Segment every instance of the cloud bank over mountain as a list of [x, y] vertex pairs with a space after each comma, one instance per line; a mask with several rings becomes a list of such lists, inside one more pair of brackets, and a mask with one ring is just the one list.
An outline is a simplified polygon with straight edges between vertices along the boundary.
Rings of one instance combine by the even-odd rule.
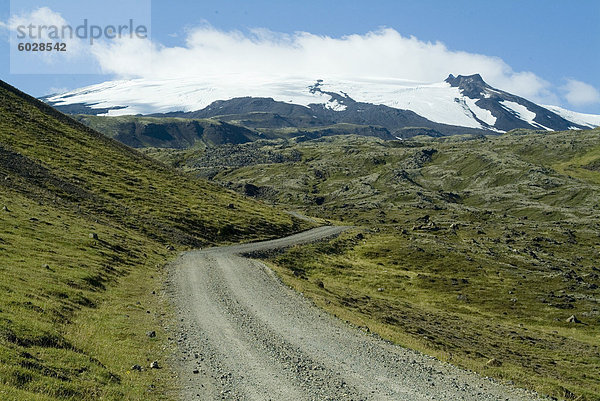
[[600, 92], [592, 86], [586, 83], [573, 79], [568, 79], [566, 84], [561, 89], [565, 92], [565, 97], [570, 104], [577, 106], [582, 106], [600, 103]]
[[[453, 50], [441, 42], [424, 42], [413, 36], [407, 38], [392, 28], [383, 28], [363, 34], [352, 34], [339, 37], [333, 37], [303, 32], [290, 34], [275, 32], [265, 29], [253, 29], [246, 31], [222, 31], [206, 23], [188, 29], [182, 46], [167, 46], [149, 40], [125, 39], [99, 42], [86, 49], [74, 39], [69, 47], [75, 51], [88, 52], [93, 62], [98, 64], [103, 73], [115, 75], [120, 78], [173, 79], [194, 76], [221, 76], [247, 74], [248, 79], [270, 77], [275, 75], [310, 78], [366, 78], [410, 80], [421, 83], [440, 82], [451, 73], [466, 75], [478, 73], [491, 85], [542, 104], [581, 106], [600, 105], [600, 91], [587, 83], [565, 77], [564, 82], [552, 83], [530, 71], [517, 71], [499, 57]], [[63, 22], [62, 17], [48, 8], [43, 8], [19, 19], [39, 20], [42, 15], [45, 20]], [[0, 25], [6, 29], [13, 27], [17, 21], [13, 19]]]
[[[284, 75], [321, 78], [385, 78], [409, 80], [420, 82], [438, 82], [451, 73], [466, 75], [480, 73], [491, 85], [541, 103], [550, 104], [560, 104], [562, 99], [576, 106], [600, 102], [598, 98], [589, 94], [596, 89], [586, 83], [570, 80], [565, 86], [568, 90], [561, 90], [532, 72], [515, 70], [500, 58], [450, 49], [441, 42], [424, 42], [415, 37], [405, 37], [390, 27], [362, 34], [353, 34], [337, 38], [300, 32], [290, 35], [257, 28], [248, 32], [234, 31], [222, 31], [207, 24], [188, 30], [184, 47], [167, 47], [157, 43], [142, 49], [126, 41], [94, 47], [94, 52], [104, 72], [115, 74], [120, 77], [134, 77], [164, 79], [200, 75], [216, 76], [230, 74], [246, 74], [260, 76]], [[140, 52], [152, 52], [152, 65], [140, 65]]]

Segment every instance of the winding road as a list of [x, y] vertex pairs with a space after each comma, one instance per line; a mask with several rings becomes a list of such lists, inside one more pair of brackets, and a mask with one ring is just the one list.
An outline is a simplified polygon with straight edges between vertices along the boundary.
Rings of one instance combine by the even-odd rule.
[[278, 240], [193, 251], [182, 255], [172, 268], [171, 289], [180, 322], [179, 350], [177, 361], [182, 388], [181, 399], [186, 400], [388, 400], [535, 400], [535, 394], [500, 384], [413, 351], [391, 344], [341, 321], [317, 308], [301, 295], [282, 284], [270, 269], [260, 262], [240, 256], [247, 253], [284, 247], [311, 242], [339, 234], [346, 228], [329, 226], [318, 228]]

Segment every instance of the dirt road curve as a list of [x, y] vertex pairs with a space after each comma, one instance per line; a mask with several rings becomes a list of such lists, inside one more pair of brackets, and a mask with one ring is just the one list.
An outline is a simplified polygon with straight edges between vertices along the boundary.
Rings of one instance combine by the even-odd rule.
[[185, 400], [394, 400], [534, 400], [535, 396], [524, 391], [499, 385], [483, 378], [406, 349], [390, 344], [323, 313], [300, 295], [280, 283], [273, 273], [261, 263], [242, 257], [242, 253], [288, 246], [313, 241], [339, 233], [344, 228], [322, 227], [274, 241], [195, 251], [184, 254], [174, 266], [171, 288], [181, 322], [178, 363], [184, 389], [181, 398]]

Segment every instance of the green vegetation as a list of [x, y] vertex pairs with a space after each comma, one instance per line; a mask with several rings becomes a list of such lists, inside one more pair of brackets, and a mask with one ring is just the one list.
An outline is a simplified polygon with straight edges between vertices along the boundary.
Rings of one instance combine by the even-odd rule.
[[194, 146], [210, 146], [228, 143], [243, 143], [255, 140], [260, 138], [259, 134], [244, 127], [213, 119], [201, 119], [158, 117], [132, 116], [106, 117], [102, 116], [75, 115], [74, 118], [93, 129], [134, 148], [148, 147], [171, 148], [186, 148]]
[[[228, 144], [240, 144], [258, 140], [287, 139], [309, 140], [325, 136], [354, 134], [389, 139], [394, 138], [387, 129], [379, 126], [342, 123], [313, 126], [314, 122], [312, 116], [298, 125], [293, 121], [284, 119], [276, 114], [256, 112], [242, 115], [220, 115], [209, 118], [168, 117], [162, 116], [118, 116], [114, 117], [86, 115], [72, 115], [75, 119], [91, 128], [125, 144], [137, 148], [154, 148], [176, 150], [187, 149], [192, 147], [201, 149]], [[398, 130], [397, 134], [411, 136], [425, 132], [440, 135], [436, 130], [413, 127], [407, 127]]]
[[[329, 243], [295, 247], [270, 261], [283, 280], [335, 315], [400, 343], [480, 373], [564, 399], [600, 400], [600, 267], [598, 260], [600, 245], [600, 130], [596, 130], [547, 133], [520, 130], [496, 137], [463, 136], [434, 139], [422, 137], [407, 141], [389, 141], [349, 136], [324, 138], [305, 142], [283, 141], [230, 146], [236, 163], [225, 157], [215, 162], [214, 151], [193, 150], [180, 152], [178, 159], [183, 168], [211, 178], [230, 188], [316, 216], [356, 225], [356, 229]], [[272, 155], [270, 163], [254, 156], [260, 153]], [[291, 153], [297, 154], [295, 162], [287, 159]], [[579, 323], [566, 321], [573, 314]]]
[[[169, 305], [164, 293], [165, 265], [178, 251], [192, 247], [276, 237], [306, 228], [306, 223], [259, 203], [172, 169], [85, 127], [4, 83], [0, 83], [0, 304], [0, 400], [104, 399], [169, 399], [175, 390], [168, 359], [173, 345], [168, 339], [171, 320]], [[152, 361], [157, 361], [163, 369], [149, 369]], [[131, 369], [138, 364], [143, 370]], [[146, 335], [154, 330], [156, 336]]]

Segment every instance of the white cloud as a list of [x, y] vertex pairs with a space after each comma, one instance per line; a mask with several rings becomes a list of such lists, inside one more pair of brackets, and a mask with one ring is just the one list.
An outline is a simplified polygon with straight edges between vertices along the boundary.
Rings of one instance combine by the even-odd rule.
[[600, 103], [600, 92], [594, 87], [586, 83], [573, 79], [568, 79], [566, 84], [561, 88], [567, 101], [572, 105], [577, 106], [585, 106]]
[[284, 75], [315, 78], [395, 78], [429, 83], [441, 81], [451, 73], [464, 75], [480, 73], [489, 84], [538, 102], [557, 103], [558, 99], [552, 91], [551, 84], [530, 72], [516, 72], [500, 58], [448, 49], [442, 42], [424, 42], [414, 37], [405, 37], [392, 29], [383, 29], [362, 35], [356, 34], [335, 38], [303, 32], [292, 34], [282, 34], [263, 29], [251, 30], [248, 34], [237, 31], [225, 32], [206, 25], [189, 30], [184, 47], [166, 47], [155, 43], [142, 51], [152, 51], [152, 65], [135, 60], [133, 47], [123, 42], [110, 44], [93, 49], [104, 72], [113, 73], [121, 77], [138, 77], [163, 79], [194, 76], [232, 74], [249, 72], [260, 76]]
[[[64, 74], [87, 73], [100, 73], [99, 59], [109, 63], [123, 63], [124, 59], [117, 62], [104, 50], [108, 42], [112, 42], [112, 56], [126, 55], [126, 60], [132, 61], [135, 56], [139, 58], [133, 63], [137, 66], [149, 64], [150, 48], [151, 44], [149, 40], [135, 36], [123, 35], [127, 40], [119, 38], [115, 31], [114, 19], [109, 20], [110, 24], [101, 24], [102, 18], [98, 21], [90, 21], [82, 16], [81, 20], [67, 21], [60, 13], [45, 6], [19, 13], [12, 14], [8, 20], [0, 22], [0, 31], [9, 34], [11, 42], [11, 71], [15, 73], [59, 73]], [[64, 51], [53, 50], [49, 51], [19, 51], [16, 43], [28, 43], [42, 43], [65, 44]], [[120, 69], [119, 75], [126, 73]]]
[[54, 94], [65, 93], [69, 91], [70, 89], [66, 87], [49, 87], [47, 93], [50, 94]]
[[[149, 77], [153, 76], [154, 64], [159, 53], [158, 48], [153, 43], [148, 40], [133, 39], [127, 38], [114, 39], [110, 42], [104, 41], [95, 44], [89, 49], [98, 62], [103, 73], [108, 74], [116, 74], [120, 77], [124, 78], [141, 77]], [[165, 78], [177, 77], [176, 70], [176, 63], [173, 59], [173, 76], [169, 76], [167, 72], [163, 71]]]
[[[221, 76], [245, 74], [263, 78], [277, 75], [313, 79], [321, 78], [362, 79], [400, 79], [426, 83], [439, 82], [450, 74], [463, 75], [478, 73], [491, 85], [542, 104], [560, 104], [562, 99], [577, 107], [600, 102], [600, 94], [595, 88], [583, 82], [571, 79], [560, 89], [530, 71], [515, 71], [500, 58], [486, 55], [452, 50], [441, 42], [424, 42], [415, 37], [405, 37], [393, 29], [388, 28], [361, 34], [353, 34], [336, 38], [304, 32], [288, 34], [274, 32], [264, 29], [254, 29], [247, 32], [235, 31], [221, 31], [205, 23], [199, 27], [185, 27], [185, 45], [176, 47], [168, 47], [156, 42], [126, 38], [109, 41], [99, 41], [92, 46], [76, 39], [69, 43], [69, 53], [87, 57], [92, 56], [91, 62], [99, 64], [103, 73], [115, 75], [120, 78], [174, 79], [198, 76]], [[0, 29], [13, 30], [22, 22], [61, 26], [67, 23], [60, 15], [45, 6], [25, 15], [12, 16], [9, 21], [0, 22]]]
[[[60, 32], [62, 27], [70, 24], [60, 14], [47, 7], [40, 7], [29, 12], [21, 14], [14, 14], [5, 22], [0, 22], [0, 28], [7, 30], [13, 35], [13, 38], [18, 38], [19, 31], [25, 33], [27, 39], [33, 42], [56, 42], [56, 39], [49, 36], [50, 31], [50, 27], [58, 27]], [[48, 63], [54, 62], [65, 57], [70, 58], [83, 56], [87, 47], [82, 40], [73, 35], [73, 38], [61, 35], [61, 42], [66, 43], [68, 51], [63, 53], [51, 52], [39, 52], [38, 58]], [[33, 28], [31, 31], [27, 28], [33, 24]], [[32, 36], [29, 36], [31, 32]]]

